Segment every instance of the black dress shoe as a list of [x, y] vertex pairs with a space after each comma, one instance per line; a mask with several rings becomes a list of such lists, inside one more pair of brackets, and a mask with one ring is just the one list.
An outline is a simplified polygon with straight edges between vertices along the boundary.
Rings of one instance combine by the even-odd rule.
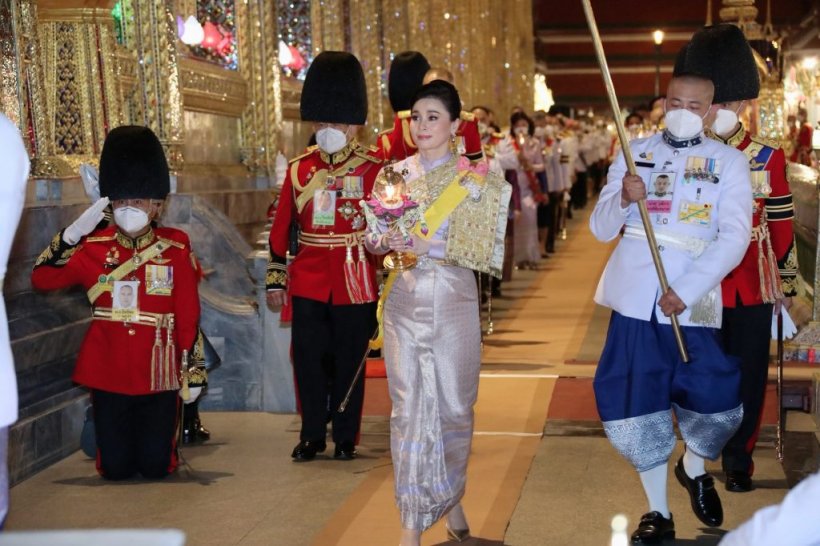
[[295, 462], [304, 462], [312, 460], [315, 458], [317, 453], [325, 452], [326, 447], [326, 441], [301, 441], [293, 450], [291, 456]]
[[357, 451], [355, 450], [355, 446], [353, 442], [341, 442], [336, 444], [334, 454], [334, 459], [341, 460], [354, 460], [357, 456]]
[[632, 543], [647, 544], [657, 544], [666, 539], [674, 540], [675, 536], [675, 531], [673, 517], [671, 513], [669, 518], [664, 518], [658, 511], [654, 511], [644, 514], [641, 518], [638, 528], [632, 533], [631, 538]]
[[726, 476], [725, 489], [731, 492], [750, 492], [753, 488], [751, 476], [747, 472], [739, 471], [727, 471]]
[[692, 510], [701, 522], [712, 527], [717, 527], [721, 525], [723, 520], [723, 514], [721, 502], [717, 492], [714, 486], [714, 479], [708, 474], [700, 475], [693, 479], [688, 477], [684, 469], [682, 457], [681, 457], [675, 467], [675, 474], [678, 480], [687, 490], [689, 494]]

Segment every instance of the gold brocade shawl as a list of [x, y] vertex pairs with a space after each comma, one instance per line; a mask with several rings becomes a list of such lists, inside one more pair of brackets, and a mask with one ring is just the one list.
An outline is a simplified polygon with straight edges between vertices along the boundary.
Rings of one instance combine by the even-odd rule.
[[[469, 190], [469, 194], [450, 215], [445, 257], [444, 261], [449, 264], [471, 269], [500, 278], [504, 253], [504, 239], [512, 190], [511, 184], [489, 172], [480, 183], [474, 177], [465, 177], [461, 183]], [[446, 163], [426, 173], [416, 163], [421, 176], [407, 182], [411, 199], [419, 203], [425, 211], [458, 175], [456, 156]], [[414, 156], [407, 161], [418, 161], [418, 156]]]

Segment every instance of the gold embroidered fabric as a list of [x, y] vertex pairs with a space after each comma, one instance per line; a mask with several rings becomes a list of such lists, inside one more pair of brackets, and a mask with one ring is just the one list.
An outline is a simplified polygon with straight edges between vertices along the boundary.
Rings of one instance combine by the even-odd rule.
[[128, 249], [132, 249], [134, 248], [141, 249], [146, 247], [152, 243], [154, 239], [154, 230], [149, 228], [148, 232], [136, 238], [131, 238], [119, 231], [116, 234], [117, 242], [122, 246]]
[[62, 231], [55, 235], [50, 244], [40, 255], [35, 262], [34, 268], [42, 265], [59, 266], [64, 266], [69, 260], [80, 246], [79, 245], [69, 246], [62, 239]]
[[[500, 278], [504, 253], [504, 237], [506, 230], [508, 211], [512, 188], [508, 183], [492, 173], [488, 173], [480, 187], [471, 178], [465, 179], [465, 184], [475, 184], [470, 190], [470, 195], [463, 200], [449, 217], [449, 233], [446, 246], [445, 263], [475, 270]], [[411, 182], [411, 198], [419, 202], [425, 209], [438, 197], [457, 175], [457, 158], [453, 157], [448, 163], [426, 174], [422, 178]]]

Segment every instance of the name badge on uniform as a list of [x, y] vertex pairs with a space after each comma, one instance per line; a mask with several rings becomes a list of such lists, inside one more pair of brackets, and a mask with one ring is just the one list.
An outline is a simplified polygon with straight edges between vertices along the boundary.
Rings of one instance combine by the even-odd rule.
[[707, 158], [691, 156], [687, 158], [685, 170], [684, 179], [684, 183], [701, 182], [705, 182], [718, 183], [720, 175], [720, 160], [713, 158]]
[[655, 216], [655, 224], [665, 225], [669, 223], [669, 216], [672, 211], [672, 203], [674, 184], [674, 173], [660, 172], [653, 172], [650, 176], [650, 190], [647, 194], [646, 201], [647, 211]]
[[115, 281], [113, 284], [112, 299], [112, 319], [125, 322], [132, 322], [137, 320], [139, 313], [138, 299], [139, 289], [139, 281]]
[[145, 266], [146, 295], [171, 296], [173, 287], [173, 266], [155, 265], [150, 264]]
[[364, 197], [364, 193], [363, 189], [364, 185], [362, 176], [344, 176], [343, 178], [342, 197], [352, 199], [360, 199]]
[[750, 176], [754, 198], [766, 198], [770, 195], [771, 191], [769, 171], [760, 170], [758, 171], [750, 171]]
[[313, 209], [312, 222], [313, 226], [322, 227], [331, 227], [335, 225], [335, 209], [336, 195], [335, 191], [330, 191], [326, 189], [315, 190], [312, 202], [312, 211]]
[[681, 201], [678, 217], [678, 222], [688, 224], [695, 225], [708, 228], [711, 223], [711, 217], [712, 205], [709, 203], [702, 203], [687, 201]]

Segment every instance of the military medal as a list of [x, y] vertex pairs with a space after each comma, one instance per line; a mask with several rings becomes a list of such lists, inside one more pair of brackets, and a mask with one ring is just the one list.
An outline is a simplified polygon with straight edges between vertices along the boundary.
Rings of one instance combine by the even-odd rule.
[[119, 251], [116, 246], [112, 246], [110, 250], [107, 253], [105, 259], [105, 267], [112, 268], [118, 266], [120, 262], [119, 259]]
[[337, 209], [339, 213], [343, 216], [345, 220], [350, 220], [353, 216], [357, 214], [357, 209], [348, 201], [341, 206]]

